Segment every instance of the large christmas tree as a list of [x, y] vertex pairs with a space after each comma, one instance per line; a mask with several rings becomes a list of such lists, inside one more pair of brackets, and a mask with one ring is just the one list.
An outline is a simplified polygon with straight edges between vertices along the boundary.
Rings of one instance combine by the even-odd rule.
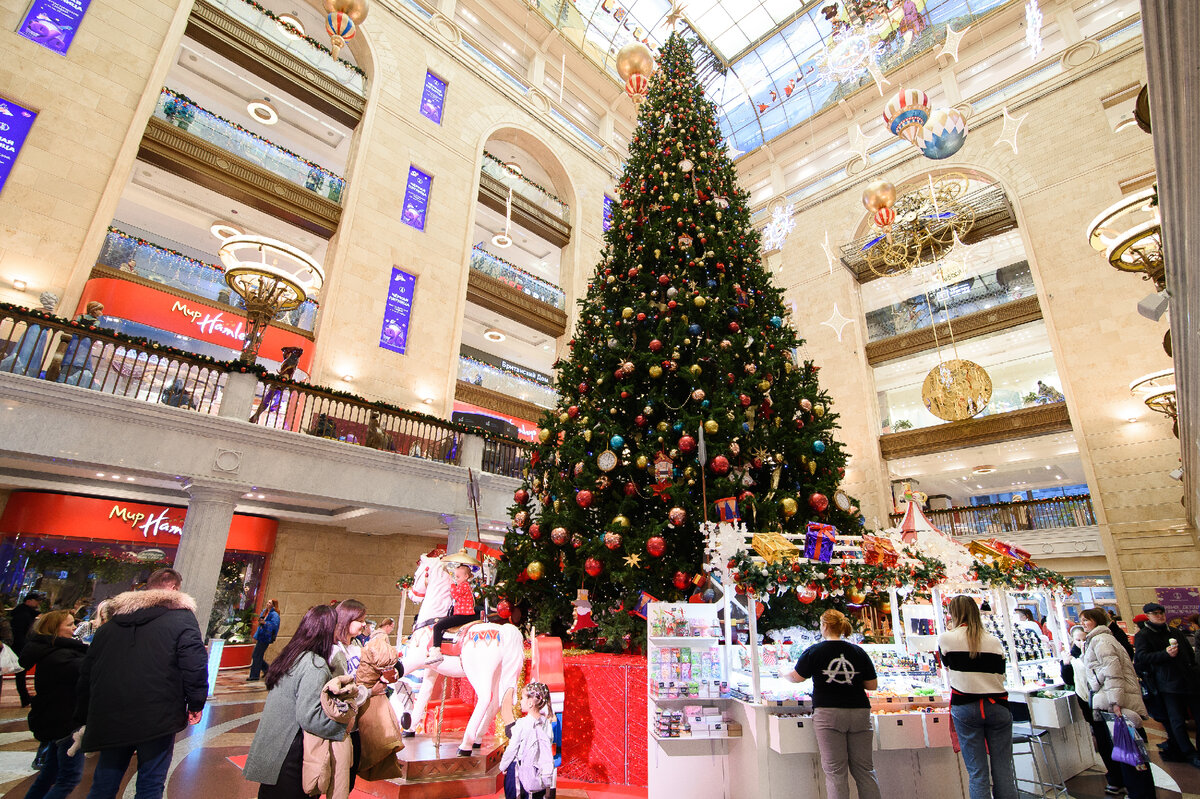
[[[748, 203], [717, 127], [715, 106], [703, 96], [687, 41], [673, 33], [658, 56], [658, 66], [639, 117], [602, 259], [583, 299], [569, 360], [557, 364], [558, 407], [543, 417], [524, 487], [517, 491], [496, 584], [497, 597], [526, 606], [537, 629], [563, 632], [571, 623], [577, 589], [588, 588], [598, 626], [575, 637], [593, 646], [598, 638], [617, 648], [645, 623], [631, 615], [643, 591], [662, 601], [679, 601], [694, 591], [704, 558], [703, 519], [718, 517], [713, 501], [733, 496], [750, 530], [800, 532], [813, 520], [857, 533], [860, 521], [846, 496], [834, 497], [846, 460], [833, 434], [836, 417], [818, 383], [817, 367], [797, 357], [801, 340], [787, 322], [781, 290], [773, 285], [761, 261], [759, 233], [751, 227]], [[771, 603], [776, 626], [794, 618], [801, 607], [792, 593]]]

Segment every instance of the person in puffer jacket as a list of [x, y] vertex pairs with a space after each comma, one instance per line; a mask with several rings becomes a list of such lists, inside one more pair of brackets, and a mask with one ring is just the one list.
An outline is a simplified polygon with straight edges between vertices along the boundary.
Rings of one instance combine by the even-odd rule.
[[74, 620], [70, 611], [56, 610], [42, 615], [35, 624], [19, 656], [21, 666], [26, 669], [37, 668], [34, 680], [35, 693], [28, 719], [29, 730], [40, 743], [46, 745], [46, 756], [37, 778], [26, 794], [27, 799], [65, 799], [82, 780], [84, 757], [82, 751], [71, 755], [72, 734], [77, 725], [73, 722], [81, 664], [87, 652], [87, 645], [74, 639]]
[[1127, 651], [1120, 644], [1107, 626], [1108, 620], [1106, 612], [1096, 607], [1082, 611], [1081, 622], [1087, 634], [1081, 660], [1093, 715], [1093, 732], [1097, 747], [1106, 763], [1112, 762], [1119, 770], [1123, 785], [1114, 783], [1115, 773], [1110, 773], [1106, 792], [1111, 793], [1125, 787], [1130, 799], [1153, 799], [1156, 795], [1152, 774], [1149, 768], [1140, 769], [1111, 759], [1113, 745], [1107, 722], [1099, 713], [1109, 712], [1128, 720], [1140, 730], [1143, 719], [1148, 716], [1135, 670]]

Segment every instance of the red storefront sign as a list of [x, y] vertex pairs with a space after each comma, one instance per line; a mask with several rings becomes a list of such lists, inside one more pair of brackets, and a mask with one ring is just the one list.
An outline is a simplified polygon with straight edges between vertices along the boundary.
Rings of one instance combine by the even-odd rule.
[[[10, 496], [0, 520], [0, 535], [47, 536], [159, 545], [172, 547], [178, 546], [186, 514], [186, 508], [137, 503], [129, 501], [37, 492], [15, 492]], [[278, 523], [273, 519], [234, 514], [226, 544], [227, 551], [269, 554], [273, 551]]]
[[[231, 349], [240, 352], [244, 345], [247, 324], [244, 315], [227, 309], [220, 309], [193, 299], [185, 299], [134, 282], [112, 278], [92, 278], [86, 285], [76, 312], [83, 313], [88, 302], [99, 301], [104, 305], [104, 314], [147, 325]], [[264, 334], [260, 355], [271, 360], [283, 362], [283, 347], [298, 347], [304, 350], [298, 368], [306, 373], [311, 371], [313, 341], [292, 332], [269, 325]]]
[[535, 422], [505, 414], [501, 412], [484, 408], [462, 401], [456, 400], [453, 408], [454, 412], [486, 415], [506, 421], [514, 425], [518, 430], [517, 437], [526, 441], [533, 442], [536, 438], [537, 426]]

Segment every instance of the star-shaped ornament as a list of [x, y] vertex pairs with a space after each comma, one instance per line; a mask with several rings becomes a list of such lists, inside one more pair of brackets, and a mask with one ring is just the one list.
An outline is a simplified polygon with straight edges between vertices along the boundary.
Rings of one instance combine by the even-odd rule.
[[868, 153], [870, 146], [875, 142], [864, 135], [861, 125], [856, 125], [850, 135], [849, 140], [849, 151], [860, 158], [864, 165], [869, 165], [870, 161]]
[[640, 566], [640, 556], [637, 552], [624, 557], [624, 561], [627, 566], [636, 568]]
[[678, 0], [671, 0], [671, 7], [665, 19], [663, 24], [669, 28], [674, 29], [679, 20], [683, 17], [683, 3]]
[[936, 60], [940, 61], [943, 55], [957, 63], [959, 59], [958, 51], [961, 40], [970, 28], [969, 25], [961, 31], [954, 31], [950, 25], [947, 25], [946, 32], [946, 38]]
[[844, 327], [852, 322], [852, 320], [843, 316], [835, 303], [833, 313], [829, 319], [820, 324], [828, 326], [835, 331], [839, 342], [842, 341], [842, 334]]
[[829, 274], [833, 274], [834, 266], [838, 259], [829, 240], [829, 232], [826, 230], [825, 239], [821, 246], [827, 258]]
[[878, 63], [876, 59], [872, 57], [867, 60], [866, 67], [869, 73], [874, 80], [881, 97], [884, 97], [884, 85], [890, 86], [891, 82], [884, 77], [881, 71]]
[[1028, 113], [1019, 117], [1013, 117], [1005, 106], [1003, 109], [1003, 118], [1004, 120], [1002, 133], [993, 146], [998, 146], [1002, 143], [1006, 143], [1010, 145], [1014, 154], [1018, 154], [1017, 136], [1021, 125], [1028, 116]]

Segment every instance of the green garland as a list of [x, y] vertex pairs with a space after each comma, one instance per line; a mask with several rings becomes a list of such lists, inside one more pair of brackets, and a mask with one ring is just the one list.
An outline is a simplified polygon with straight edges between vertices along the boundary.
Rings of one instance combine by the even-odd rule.
[[218, 120], [236, 129], [240, 132], [251, 137], [296, 159], [311, 168], [316, 169], [332, 177], [345, 182], [343, 178], [330, 170], [318, 164], [313, 163], [293, 152], [227, 119], [210, 111], [186, 96], [169, 88], [163, 87], [161, 94], [169, 95], [175, 99], [191, 105]]
[[836, 597], [847, 591], [860, 591], [865, 594], [886, 592], [890, 589], [909, 586], [919, 593], [925, 593], [946, 578], [946, 565], [939, 560], [925, 556], [914, 550], [905, 548], [903, 554], [917, 562], [913, 565], [892, 567], [852, 563], [848, 564], [837, 564], [800, 560], [779, 559], [770, 564], [756, 562], [749, 551], [740, 551], [730, 560], [729, 567], [738, 591], [758, 596], [773, 594], [784, 594], [803, 588], [814, 588]]
[[545, 279], [527, 271], [507, 260], [485, 249], [482, 244], [477, 244], [473, 246], [473, 251], [478, 251], [503, 264], [513, 270], [536, 281], [561, 292], [562, 288]]
[[484, 149], [484, 157], [490, 159], [513, 175], [532, 187], [538, 190], [553, 200], [567, 208], [567, 204], [552, 192], [513, 169], [499, 158]]
[[1001, 587], [1015, 591], [1043, 590], [1063, 594], [1071, 594], [1075, 592], [1075, 583], [1073, 579], [1051, 570], [1028, 563], [1016, 561], [1006, 568], [990, 560], [986, 561], [976, 560], [970, 574], [983, 585]]
[[301, 38], [315, 48], [334, 58], [348, 68], [362, 77], [365, 81], [367, 77], [365, 72], [357, 66], [333, 55], [332, 51], [321, 43], [289, 23], [280, 19], [276, 15], [253, 0], [242, 0], [248, 5]]

